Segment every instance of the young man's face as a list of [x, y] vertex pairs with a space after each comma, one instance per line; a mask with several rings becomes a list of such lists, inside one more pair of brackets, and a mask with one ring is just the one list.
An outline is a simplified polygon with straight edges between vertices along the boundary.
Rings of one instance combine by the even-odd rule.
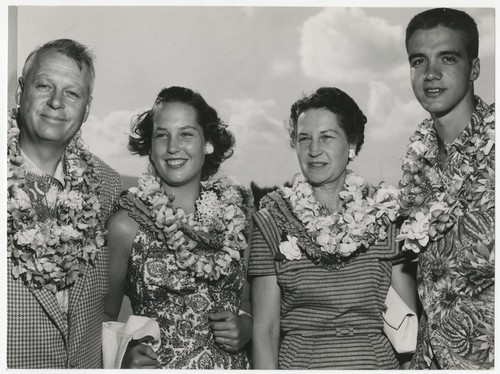
[[464, 39], [461, 31], [457, 31], [441, 26], [425, 30], [417, 30], [408, 41], [408, 54], [411, 71], [411, 83], [415, 96], [425, 110], [437, 117], [443, 116], [471, 101], [469, 95], [473, 96], [472, 83], [479, 75], [480, 68], [478, 57], [470, 62], [465, 48]]

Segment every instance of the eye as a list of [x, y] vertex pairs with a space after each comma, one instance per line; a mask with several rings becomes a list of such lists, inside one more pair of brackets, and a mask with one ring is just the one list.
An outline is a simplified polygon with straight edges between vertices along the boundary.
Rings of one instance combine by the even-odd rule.
[[39, 83], [35, 85], [38, 90], [44, 91], [48, 91], [50, 90], [50, 86], [47, 84], [43, 83]]
[[71, 98], [76, 99], [80, 99], [81, 96], [77, 92], [73, 91], [67, 91], [67, 95]]
[[457, 60], [455, 56], [444, 56], [443, 58], [443, 62], [446, 64], [454, 64]]
[[184, 138], [193, 136], [195, 135], [191, 132], [187, 131], [184, 131], [180, 133], [181, 138], [182, 137], [186, 137]]
[[322, 136], [321, 134], [321, 139], [324, 140], [334, 139], [333, 138], [335, 137], [331, 134], [323, 134]]
[[423, 58], [416, 58], [410, 61], [412, 62], [410, 63], [412, 67], [418, 67], [425, 63], [425, 59]]
[[297, 138], [297, 142], [300, 144], [305, 142], [309, 140], [309, 137], [305, 136], [300, 136]]
[[156, 133], [154, 134], [154, 138], [165, 138], [169, 136], [167, 134], [162, 132], [163, 133]]

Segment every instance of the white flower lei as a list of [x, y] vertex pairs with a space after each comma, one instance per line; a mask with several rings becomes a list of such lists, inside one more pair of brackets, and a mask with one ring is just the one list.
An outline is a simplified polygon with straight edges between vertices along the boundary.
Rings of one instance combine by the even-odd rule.
[[[461, 133], [457, 141], [461, 149], [457, 158], [452, 160], [447, 169], [452, 171], [452, 175], [446, 175], [427, 160], [437, 158], [437, 136], [432, 119], [426, 119], [411, 138], [406, 155], [403, 159], [403, 177], [400, 183], [400, 214], [407, 217], [396, 240], [404, 241], [403, 250], [409, 250], [418, 253], [427, 246], [430, 241], [439, 241], [454, 224], [458, 218], [471, 208], [490, 209], [494, 206], [494, 185], [495, 171], [485, 162], [485, 157], [495, 152], [495, 117], [481, 101], [472, 117], [472, 127]], [[478, 112], [485, 116], [482, 121], [478, 116]]]
[[[313, 257], [321, 257], [333, 259], [346, 258], [352, 255], [363, 247], [367, 249], [370, 245], [386, 239], [388, 226], [394, 221], [399, 207], [397, 201], [398, 190], [391, 186], [387, 187], [382, 182], [377, 190], [367, 184], [364, 179], [349, 170], [345, 178], [344, 190], [338, 194], [342, 200], [342, 211], [327, 215], [321, 214], [321, 208], [313, 193], [313, 189], [302, 174], [296, 174], [291, 188], [281, 186], [281, 193], [290, 203], [293, 213], [303, 225], [308, 235], [318, 247], [317, 253], [311, 253]], [[293, 236], [287, 234], [288, 240], [281, 244], [280, 251], [289, 259], [299, 259], [298, 248]], [[305, 248], [308, 252], [313, 250]]]
[[[242, 209], [244, 202], [241, 194], [228, 178], [222, 178], [212, 181], [202, 182], [202, 191], [195, 204], [197, 209], [195, 213], [187, 214], [180, 208], [172, 208], [173, 195], [166, 195], [159, 178], [147, 173], [139, 178], [138, 187], [129, 188], [129, 193], [135, 195], [150, 208], [150, 215], [154, 220], [156, 227], [162, 231], [167, 242], [167, 248], [174, 252], [177, 266], [181, 269], [189, 270], [197, 277], [216, 281], [222, 275], [227, 275], [232, 261], [239, 261], [247, 243], [244, 233], [247, 219], [245, 213]], [[206, 251], [198, 251], [199, 242], [186, 235], [184, 231], [188, 231], [205, 236], [205, 240], [217, 246]]]
[[102, 223], [98, 218], [101, 206], [98, 197], [99, 182], [93, 167], [94, 160], [91, 154], [85, 150], [79, 135], [75, 136], [65, 151], [63, 158], [66, 162], [65, 188], [61, 191], [53, 185], [45, 195], [45, 208], [56, 213], [56, 218], [40, 219], [33, 204], [32, 197], [37, 195], [27, 186], [25, 179], [25, 168], [19, 145], [19, 129], [16, 122], [16, 109], [9, 114], [8, 131], [8, 181], [7, 212], [8, 256], [13, 263], [12, 274], [15, 279], [20, 278], [31, 288], [46, 288], [53, 292], [67, 288], [84, 272], [87, 264], [93, 262], [99, 249], [104, 246], [104, 232]]

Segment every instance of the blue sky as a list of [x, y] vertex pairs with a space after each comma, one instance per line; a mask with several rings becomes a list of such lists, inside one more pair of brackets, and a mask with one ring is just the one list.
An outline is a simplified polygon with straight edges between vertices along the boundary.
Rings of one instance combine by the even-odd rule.
[[[150, 107], [161, 88], [173, 85], [186, 86], [200, 92], [219, 114], [236, 136], [235, 155], [223, 164], [221, 171], [246, 185], [253, 181], [262, 186], [272, 186], [290, 180], [299, 169], [295, 154], [290, 148], [283, 125], [287, 120], [291, 103], [321, 86], [337, 86], [355, 99], [368, 118], [363, 149], [352, 165], [353, 169], [373, 183], [383, 180], [395, 185], [400, 174], [400, 158], [415, 127], [426, 115], [415, 100], [410, 86], [408, 65], [404, 45], [404, 30], [411, 17], [426, 8], [364, 7], [345, 8], [323, 0], [328, 7], [280, 6], [246, 6], [240, 7], [218, 6], [32, 6], [17, 4], [17, 68], [19, 72], [27, 55], [35, 46], [55, 38], [72, 38], [92, 47], [96, 55], [96, 81], [91, 115], [84, 125], [84, 137], [90, 149], [122, 174], [136, 176], [146, 169], [147, 160], [129, 154], [126, 146], [131, 117]], [[466, 11], [474, 17], [480, 29], [481, 74], [476, 84], [476, 92], [489, 103], [494, 101], [495, 8], [458, 8]], [[10, 69], [9, 82], [15, 81], [16, 72]]]

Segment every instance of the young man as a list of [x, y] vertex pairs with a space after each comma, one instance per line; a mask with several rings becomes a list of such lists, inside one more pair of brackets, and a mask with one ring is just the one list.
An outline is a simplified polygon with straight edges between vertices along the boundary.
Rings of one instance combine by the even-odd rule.
[[485, 369], [493, 367], [494, 351], [493, 343], [494, 325], [494, 220], [495, 118], [494, 105], [488, 105], [474, 94], [474, 82], [480, 75], [480, 62], [478, 56], [478, 31], [474, 20], [462, 11], [440, 8], [422, 12], [412, 19], [406, 30], [406, 45], [411, 71], [411, 81], [414, 93], [423, 108], [429, 112], [430, 118], [421, 123], [413, 136], [403, 163], [402, 191], [400, 199], [402, 213], [407, 216], [399, 237], [404, 243], [404, 248], [419, 253], [419, 267], [417, 276], [418, 292], [423, 308], [423, 313], [420, 324], [417, 350], [409, 368], [470, 369]]
[[8, 178], [7, 215], [8, 237], [7, 364], [9, 368], [102, 368], [101, 351], [101, 336], [105, 295], [107, 291], [107, 276], [108, 254], [104, 244], [104, 224], [121, 190], [121, 182], [118, 174], [84, 147], [79, 131], [90, 110], [94, 77], [93, 57], [85, 46], [73, 40], [63, 39], [49, 42], [33, 51], [28, 57], [19, 80], [16, 98], [19, 107], [11, 112], [8, 129]]

